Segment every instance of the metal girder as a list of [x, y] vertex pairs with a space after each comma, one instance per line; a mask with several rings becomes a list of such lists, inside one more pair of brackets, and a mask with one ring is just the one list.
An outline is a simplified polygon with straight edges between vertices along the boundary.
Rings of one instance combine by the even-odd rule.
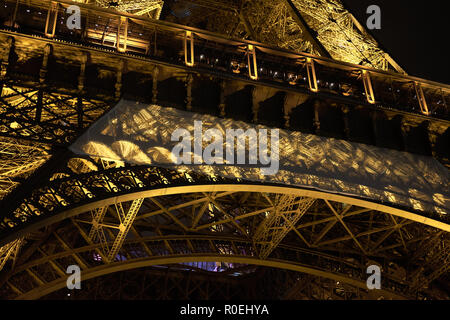
[[[167, 194], [160, 196], [156, 202], [149, 199], [142, 202], [144, 216], [133, 220], [133, 237], [124, 238], [121, 254], [127, 261], [136, 258], [148, 258], [154, 263], [185, 263], [198, 259], [203, 260], [242, 263], [234, 258], [243, 254], [259, 261], [264, 265], [272, 265], [271, 259], [278, 261], [290, 256], [292, 262], [308, 263], [323, 270], [329, 270], [332, 274], [347, 273], [352, 274], [351, 278], [355, 278], [356, 274], [363, 274], [365, 269], [354, 261], [338, 260], [347, 251], [363, 259], [364, 254], [345, 230], [333, 229], [329, 230], [317, 247], [309, 249], [307, 244], [315, 239], [314, 227], [338, 220], [333, 210], [345, 216], [346, 223], [363, 226], [371, 219], [373, 226], [365, 231], [360, 226], [353, 236], [359, 240], [369, 234], [376, 240], [383, 237], [387, 250], [384, 254], [372, 255], [372, 259], [382, 259], [389, 262], [397, 255], [395, 247], [391, 253], [388, 248], [395, 241], [396, 247], [406, 245], [408, 249], [406, 253], [414, 251], [416, 240], [407, 241], [403, 244], [400, 237], [384, 237], [381, 232], [390, 228], [394, 230], [402, 227], [405, 236], [415, 231], [419, 224], [400, 222], [393, 224], [389, 214], [368, 215], [366, 209], [305, 197], [266, 193], [242, 193], [233, 188], [234, 192], [190, 193], [178, 196]], [[70, 220], [76, 228], [69, 234], [62, 230], [55, 243], [63, 244], [65, 251], [60, 251], [56, 254], [46, 254], [46, 250], [41, 248], [43, 255], [40, 259], [25, 261], [11, 271], [17, 275], [24, 273], [46, 292], [48, 283], [33, 270], [37, 270], [38, 266], [47, 263], [58, 274], [58, 270], [65, 267], [54, 260], [69, 259], [77, 263], [83, 258], [83, 270], [87, 270], [98, 264], [109, 264], [109, 259], [102, 249], [104, 245], [100, 242], [95, 243], [87, 235], [95, 223], [89, 210]], [[267, 226], [267, 222], [276, 220], [267, 216], [270, 211], [279, 213], [278, 228], [270, 228], [272, 245], [264, 237], [257, 242], [244, 236], [236, 237], [238, 229], [234, 222], [239, 221], [239, 227], [255, 235], [261, 234], [257, 226]], [[105, 217], [101, 223], [105, 231], [119, 228], [120, 221], [126, 215], [123, 209], [129, 207], [135, 200], [129, 199], [118, 206], [119, 215], [114, 213]], [[212, 235], [208, 236], [193, 235], [185, 236], [183, 227], [172, 219], [177, 218], [185, 227], [197, 219], [197, 229]], [[8, 287], [14, 292], [24, 292], [19, 280], [14, 276], [7, 281], [13, 285]], [[298, 205], [310, 201], [315, 202], [302, 216]], [[111, 247], [115, 241], [115, 233], [108, 232], [106, 246]], [[270, 255], [262, 259], [263, 249], [273, 246]], [[199, 216], [195, 209], [200, 210], [206, 203], [208, 208]], [[295, 231], [302, 230], [302, 241], [295, 236]], [[149, 231], [157, 235], [156, 237], [141, 236]], [[83, 238], [87, 246], [83, 249], [77, 246], [82, 244]], [[211, 202], [210, 198], [215, 198], [219, 208]], [[221, 210], [227, 211], [231, 216], [227, 217]], [[389, 279], [390, 269], [384, 269]], [[321, 256], [320, 261], [313, 259], [317, 255]], [[331, 277], [338, 281], [342, 283], [342, 278]], [[212, 255], [199, 257], [204, 252]], [[434, 270], [428, 269], [425, 275]], [[77, 234], [80, 239], [72, 238]], [[37, 279], [45, 282], [39, 284]], [[189, 232], [197, 232], [195, 228]], [[121, 257], [115, 264], [123, 260]], [[174, 208], [174, 202], [179, 204]]]
[[302, 29], [305, 40], [309, 41], [313, 46], [315, 50], [316, 51], [322, 56], [327, 57], [331, 57], [330, 53], [324, 47], [313, 34], [314, 31], [309, 27], [304, 19], [301, 14], [291, 0], [286, 0], [287, 5], [294, 19], [301, 28]]
[[[70, 142], [76, 137], [81, 129], [90, 125], [103, 114], [103, 112], [110, 107], [103, 102], [84, 99], [75, 95], [55, 93], [50, 90], [39, 90], [36, 88], [28, 88], [16, 85], [12, 83], [3, 83], [3, 88], [0, 98], [0, 127], [3, 136], [7, 136], [13, 138], [31, 140], [43, 143], [65, 144]], [[83, 111], [82, 115], [79, 112], [79, 107], [80, 101]], [[38, 99], [40, 91], [42, 95], [42, 99]], [[40, 114], [39, 119], [35, 117], [36, 113]]]
[[108, 254], [108, 260], [112, 262], [119, 251], [127, 235], [142, 204], [144, 199], [138, 199], [133, 201], [126, 215], [123, 215], [121, 224], [119, 226], [119, 232]]
[[[364, 248], [356, 238], [353, 234], [349, 227], [347, 225], [343, 220], [342, 214], [339, 214], [330, 203], [328, 200], [325, 200], [326, 203], [329, 207], [338, 220], [343, 226], [347, 232], [353, 240], [358, 246], [362, 251], [365, 255], [366, 254], [366, 250]], [[344, 212], [345, 214], [345, 209]]]
[[[423, 261], [419, 268], [412, 274], [411, 278], [413, 279], [412, 286], [415, 290], [419, 290], [421, 288], [426, 287], [433, 281], [450, 270], [450, 239], [438, 236], [437, 238], [431, 239], [432, 245], [426, 246], [425, 256], [423, 257]], [[424, 250], [420, 251], [424, 253]]]
[[313, 203], [316, 199], [306, 198], [302, 198], [298, 202], [298, 197], [290, 195], [280, 195], [276, 200], [274, 204], [274, 208], [258, 227], [253, 237], [253, 241], [256, 243], [262, 243], [259, 249], [259, 257], [263, 259], [267, 258], [270, 254], [290, 231], [295, 228], [297, 223]]
[[5, 137], [0, 137], [0, 199], [1, 199], [14, 189], [21, 182], [28, 177], [37, 169], [50, 158], [48, 147], [42, 144], [18, 140]]
[[399, 68], [397, 63], [390, 63], [392, 59], [387, 60], [385, 52], [381, 49], [373, 38], [369, 36], [367, 32], [361, 32], [362, 25], [354, 25], [355, 17], [344, 7], [341, 1], [315, 0], [289, 0], [304, 17], [310, 28], [314, 30], [317, 34], [317, 38], [320, 42], [324, 46], [334, 59], [359, 64], [369, 65], [375, 68], [387, 70], [390, 64], [398, 72], [404, 73], [403, 69]]
[[102, 251], [104, 255], [108, 255], [108, 250], [106, 237], [104, 232], [103, 227], [101, 224], [108, 208], [107, 206], [103, 206], [92, 211], [93, 215], [92, 222], [92, 226], [90, 231], [89, 232], [88, 237], [93, 243], [98, 242], [99, 242], [103, 245], [102, 247]]
[[[167, 194], [175, 194], [215, 190], [220, 191], [265, 191], [283, 194], [294, 194], [314, 198], [318, 198], [350, 204], [380, 211], [445, 230], [450, 230], [450, 226], [446, 223], [432, 219], [413, 213], [358, 199], [316, 191], [304, 191], [287, 187], [263, 186], [257, 184], [253, 185], [248, 182], [238, 182], [225, 178], [217, 178], [211, 179], [206, 176], [197, 176], [193, 173], [188, 174], [155, 167], [137, 166], [132, 168], [117, 168], [73, 177], [54, 180], [46, 186], [36, 189], [34, 197], [22, 199], [22, 205], [9, 215], [4, 216], [0, 228], [6, 231], [18, 228], [31, 217], [36, 216], [47, 219], [48, 223], [57, 221], [67, 206], [71, 206], [70, 215], [75, 215], [89, 208], [94, 209], [103, 205], [110, 205], [119, 202]], [[103, 188], [88, 190], [84, 187], [90, 185], [95, 181], [95, 186]], [[123, 194], [122, 190], [127, 190], [127, 194]], [[95, 201], [103, 204], [98, 205]], [[29, 226], [28, 230], [33, 227]]]
[[[328, 278], [361, 288], [365, 288], [365, 273], [357, 266], [345, 261], [311, 252], [304, 251], [296, 247], [282, 246], [282, 250], [286, 250], [304, 255], [304, 261], [310, 261], [312, 265], [284, 259], [281, 251], [275, 255], [273, 260], [269, 259], [262, 260], [256, 256], [252, 249], [252, 242], [242, 237], [227, 238], [214, 236], [161, 236], [159, 237], [148, 237], [140, 239], [131, 239], [126, 241], [127, 246], [133, 250], [132, 258], [111, 264], [106, 267], [97, 263], [91, 258], [91, 266], [82, 272], [84, 281], [96, 277], [114, 272], [138, 268], [146, 266], [193, 262], [199, 261], [212, 262], [222, 261], [236, 263], [240, 265], [259, 265], [291, 270]], [[45, 255], [39, 259], [16, 267], [8, 281], [15, 287], [22, 288], [26, 277], [30, 277], [36, 282], [36, 286], [32, 289], [17, 298], [22, 299], [27, 299], [40, 297], [66, 285], [66, 275], [55, 273], [52, 279], [48, 278], [44, 279], [33, 271], [41, 266], [56, 260], [61, 260], [72, 255], [74, 251], [83, 256], [95, 249], [100, 248], [102, 244], [95, 244], [49, 255]], [[399, 287], [397, 293], [387, 290], [382, 292], [396, 298], [402, 297], [403, 285], [387, 278], [385, 280], [389, 287]], [[138, 250], [136, 246], [142, 242], [146, 243], [149, 247], [154, 249], [155, 255], [149, 256], [143, 251]], [[186, 242], [196, 243], [193, 247], [195, 251], [191, 252], [187, 255], [180, 243]], [[320, 270], [320, 264], [329, 265], [341, 266], [339, 270], [325, 272]], [[168, 250], [167, 243], [172, 244], [172, 250]], [[246, 255], [241, 254], [245, 247]], [[225, 248], [227, 253], [221, 253]], [[348, 276], [348, 272], [353, 276]]]
[[20, 238], [7, 244], [1, 247], [0, 248], [0, 271], [1, 271], [8, 260], [13, 260], [13, 265], [18, 255], [19, 250], [25, 240], [22, 238]]
[[[127, 236], [130, 229], [140, 209], [144, 199], [135, 199], [131, 204], [126, 214], [121, 203], [116, 203], [115, 208], [118, 217], [119, 223], [118, 225], [112, 225], [104, 224], [103, 220], [107, 211], [108, 207], [106, 206], [94, 210], [94, 214], [92, 222], [92, 226], [88, 235], [88, 237], [93, 243], [98, 242], [102, 245], [103, 256], [108, 262], [113, 262]], [[118, 232], [111, 246], [108, 245], [109, 242], [105, 234], [105, 228], [110, 228], [117, 229]]]

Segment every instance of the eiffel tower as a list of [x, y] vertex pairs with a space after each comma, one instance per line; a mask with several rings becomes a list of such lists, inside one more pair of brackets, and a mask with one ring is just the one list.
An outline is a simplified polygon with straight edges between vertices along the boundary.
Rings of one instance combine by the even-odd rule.
[[[5, 299], [450, 299], [449, 120], [450, 86], [408, 75], [339, 0], [54, 0], [0, 0], [0, 298]], [[167, 162], [166, 143], [174, 127], [192, 125], [195, 118], [216, 128], [274, 128], [280, 131], [280, 169], [275, 176], [261, 176], [255, 168], [242, 166], [176, 166]], [[82, 290], [67, 289], [67, 267], [75, 264], [81, 268]], [[381, 268], [381, 289], [369, 291], [367, 267], [375, 264]], [[68, 28], [74, 5], [79, 7], [80, 28]]]

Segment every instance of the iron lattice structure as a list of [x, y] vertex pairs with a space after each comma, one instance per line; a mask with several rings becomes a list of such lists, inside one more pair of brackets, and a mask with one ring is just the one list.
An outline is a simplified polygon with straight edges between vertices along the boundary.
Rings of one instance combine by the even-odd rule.
[[365, 65], [383, 70], [395, 70], [401, 73], [405, 72], [388, 53], [384, 52], [360, 23], [343, 5], [340, 0], [281, 0], [269, 1], [265, 0], [247, 1], [225, 1], [204, 0], [200, 1], [176, 1], [175, 12], [177, 22], [194, 26], [205, 26], [209, 30], [222, 33], [232, 37], [242, 37], [270, 44], [275, 46], [300, 52], [308, 52], [352, 63]]
[[164, 1], [156, 0], [137, 0], [139, 1], [131, 0], [120, 0], [116, 2], [112, 1], [96, 0], [95, 4], [101, 7], [108, 8], [112, 8], [119, 11], [130, 13], [140, 16], [146, 15], [150, 17], [155, 19], [159, 19], [164, 3]]
[[[0, 194], [2, 210], [0, 221], [0, 297], [8, 299], [67, 298], [65, 269], [72, 264], [80, 265], [86, 289], [74, 295], [80, 298], [169, 298], [382, 299], [449, 299], [450, 229], [446, 212], [421, 212], [416, 207], [398, 208], [394, 201], [383, 203], [323, 191], [216, 176], [147, 165], [140, 166], [107, 158], [75, 155], [66, 149], [122, 97], [203, 113], [393, 149], [435, 158], [448, 167], [448, 86], [409, 76], [386, 54], [339, 1], [262, 0], [250, 1], [123, 1], [93, 5], [77, 2], [82, 10], [83, 30], [70, 31], [64, 27], [64, 11], [72, 1], [4, 1], [6, 9], [1, 13], [0, 134]], [[382, 291], [371, 291], [366, 288], [366, 267], [374, 263], [382, 267]], [[120, 288], [111, 286], [110, 280], [120, 278]], [[139, 281], [143, 275], [152, 281]], [[449, 188], [443, 185], [444, 196]]]

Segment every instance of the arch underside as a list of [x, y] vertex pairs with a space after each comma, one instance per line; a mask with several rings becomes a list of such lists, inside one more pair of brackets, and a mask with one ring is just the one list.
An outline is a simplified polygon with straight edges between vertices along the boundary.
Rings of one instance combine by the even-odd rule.
[[[65, 287], [67, 276], [65, 272], [68, 265], [76, 264], [80, 266], [84, 280], [151, 266], [189, 264], [220, 275], [220, 270], [211, 270], [211, 263], [226, 263], [225, 271], [229, 273], [234, 269], [251, 265], [285, 270], [346, 285], [373, 298], [374, 293], [366, 290], [367, 265], [378, 264], [382, 269], [382, 289], [374, 295], [386, 298], [412, 298], [418, 294], [438, 298], [446, 297], [448, 285], [447, 272], [449, 264], [448, 235], [448, 224], [425, 217], [415, 213], [360, 199], [312, 190], [201, 176], [197, 174], [149, 167], [120, 167], [113, 169], [90, 172], [66, 178], [55, 178], [48, 186], [35, 190], [15, 213], [24, 220], [22, 225], [15, 218], [3, 225], [4, 231], [9, 227], [8, 236], [1, 239], [10, 243], [24, 238], [18, 257], [8, 262], [0, 275], [1, 297], [29, 299], [39, 298]], [[299, 286], [294, 280], [292, 286]]]
[[[285, 272], [263, 288], [269, 290], [279, 285], [277, 298], [292, 298], [305, 284], [318, 283], [319, 291], [326, 287], [332, 290], [321, 298], [335, 298], [338, 291], [351, 293], [349, 297], [368, 298], [426, 298], [449, 299], [450, 245], [449, 241], [450, 221], [445, 210], [448, 206], [446, 179], [449, 173], [438, 165], [407, 153], [400, 154], [296, 133], [281, 146], [290, 146], [291, 168], [298, 168], [300, 144], [290, 144], [308, 139], [315, 143], [302, 145], [301, 159], [318, 161], [315, 165], [305, 166], [309, 175], [314, 167], [326, 171], [316, 180], [327, 186], [325, 177], [329, 176], [335, 186], [343, 186], [338, 177], [356, 177], [359, 182], [341, 189], [304, 189], [302, 184], [275, 185], [274, 181], [254, 182], [197, 173], [128, 164], [155, 163], [126, 161], [127, 165], [112, 156], [119, 149], [132, 146], [131, 158], [139, 158], [146, 149], [131, 139], [108, 143], [114, 136], [97, 136], [89, 145], [108, 146], [99, 154], [85, 152], [49, 173], [37, 187], [28, 177], [42, 166], [62, 160], [52, 149], [53, 143], [66, 146], [80, 131], [94, 123], [110, 107], [103, 102], [72, 94], [51, 94], [46, 87], [52, 81], [46, 73], [67, 73], [47, 66], [47, 59], [66, 63], [67, 54], [80, 57], [82, 50], [63, 42], [56, 44], [15, 34], [5, 42], [16, 45], [7, 47], [8, 56], [26, 55], [39, 72], [33, 75], [40, 82], [19, 86], [9, 72], [17, 67], [6, 54], [2, 62], [2, 102], [5, 106], [1, 132], [12, 139], [1, 138], [0, 145], [3, 152], [0, 197], [8, 196], [0, 218], [0, 298], [33, 299], [48, 297], [65, 289], [67, 266], [75, 264], [82, 268], [83, 287], [98, 279], [116, 280], [116, 276], [147, 269], [154, 276], [157, 268], [180, 274], [180, 268], [188, 268], [197, 278], [206, 273], [227, 283], [246, 283], [246, 279], [258, 279], [257, 275], [273, 280], [270, 273]], [[192, 75], [185, 66], [151, 65], [128, 57], [126, 69], [121, 61], [116, 75], [104, 69], [106, 65], [116, 68], [116, 53], [107, 56], [104, 51], [89, 50], [90, 60], [108, 60], [104, 66], [82, 62], [78, 83], [79, 91], [92, 85], [90, 70], [113, 76], [98, 82], [109, 83], [116, 97], [124, 96], [131, 83], [126, 80], [136, 74], [152, 82], [152, 102], [159, 101], [169, 74], [169, 82], [187, 73], [186, 82], [177, 80], [182, 93], [167, 90], [187, 109], [196, 108], [199, 95], [194, 92], [204, 76]], [[249, 83], [227, 75], [236, 82], [217, 91], [222, 115], [229, 116], [235, 112], [226, 105], [226, 98], [242, 93], [251, 100], [242, 116], [254, 120], [272, 116], [252, 106], [267, 107], [268, 100], [278, 95], [279, 85], [265, 87], [264, 80], [247, 92], [238, 88]], [[305, 29], [300, 30], [286, 4], [260, 0], [256, 7], [282, 13], [277, 19], [287, 21], [266, 34], [277, 34], [276, 40], [254, 39], [295, 50], [316, 52], [316, 45], [304, 40]], [[120, 116], [118, 124], [142, 132], [145, 123], [149, 133], [172, 132], [174, 124], [189, 124], [187, 116], [177, 116], [176, 120], [154, 125], [134, 109], [126, 121]], [[283, 108], [269, 108], [277, 111], [283, 128], [296, 125], [295, 117], [290, 118], [289, 108], [306, 111], [299, 102], [308, 96], [282, 93], [289, 103], [283, 102]], [[244, 24], [259, 25], [265, 18], [267, 10], [252, 10], [252, 5], [244, 5], [240, 10], [248, 15], [246, 23], [236, 22], [235, 34], [243, 33], [254, 38], [250, 29], [243, 32]], [[382, 268], [382, 291], [367, 291], [366, 268], [375, 263]], [[361, 59], [350, 54], [356, 44], [367, 42], [356, 36], [352, 21], [349, 47], [338, 49], [338, 58], [360, 64]], [[334, 113], [325, 115], [324, 101], [314, 105], [314, 130], [326, 132], [328, 115], [334, 121]], [[321, 30], [320, 41], [333, 43], [337, 38], [326, 34], [335, 31], [321, 26], [330, 22], [326, 19], [314, 22], [313, 29]], [[221, 19], [208, 15], [204, 17], [210, 30], [223, 32], [223, 11], [217, 11]], [[372, 65], [400, 69], [387, 55], [377, 55]], [[284, 46], [287, 25], [294, 28], [301, 41]], [[350, 138], [351, 126], [343, 124], [338, 131]], [[135, 106], [139, 111], [156, 110], [154, 105]], [[308, 12], [293, 0], [291, 9]], [[377, 146], [376, 122], [370, 126], [375, 131], [374, 142]], [[330, 11], [339, 7], [321, 9], [326, 17]], [[318, 297], [310, 292], [303, 295], [307, 298]], [[19, 198], [20, 206], [8, 203]], [[369, 188], [368, 177], [377, 188]], [[28, 143], [20, 143], [19, 138], [30, 139]], [[222, 128], [232, 127], [227, 119]], [[348, 14], [342, 24], [353, 19]], [[41, 65], [41, 48], [45, 57]], [[404, 150], [409, 151], [405, 137]], [[13, 33], [4, 32], [5, 39]], [[360, 199], [348, 194], [365, 196]], [[359, 189], [359, 193], [344, 191]], [[102, 126], [101, 121], [92, 127]], [[26, 70], [27, 77], [33, 72]]]

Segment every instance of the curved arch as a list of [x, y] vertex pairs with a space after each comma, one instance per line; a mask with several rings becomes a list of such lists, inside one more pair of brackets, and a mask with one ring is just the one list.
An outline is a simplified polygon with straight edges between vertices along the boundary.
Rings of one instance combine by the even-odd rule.
[[62, 220], [75, 216], [81, 213], [101, 207], [114, 204], [120, 202], [136, 200], [137, 199], [179, 194], [209, 192], [224, 192], [228, 191], [237, 192], [260, 192], [295, 195], [344, 203], [370, 209], [400, 217], [445, 231], [450, 233], [450, 224], [429, 218], [412, 212], [365, 200], [347, 196], [329, 193], [321, 191], [310, 190], [292, 187], [242, 183], [244, 184], [218, 184], [175, 186], [161, 188], [157, 188], [143, 191], [134, 191], [92, 202], [61, 211], [48, 217], [42, 217], [37, 221], [19, 230], [4, 237], [0, 241], [0, 245], [5, 244], [28, 233]]
[[[146, 258], [110, 264], [92, 268], [82, 272], [82, 280], [86, 280], [105, 275], [117, 272], [146, 267], [158, 265], [165, 265], [190, 262], [224, 262], [248, 264], [276, 268], [305, 273], [338, 281], [363, 289], [368, 289], [365, 282], [314, 268], [280, 260], [268, 259], [262, 260], [255, 257], [241, 256], [203, 254], [205, 255], [187, 255], [174, 257]], [[64, 277], [36, 288], [16, 298], [20, 300], [38, 299], [57, 290], [64, 288], [66, 285], [66, 278]], [[393, 299], [404, 299], [407, 298], [385, 289], [379, 289], [379, 293]]]

